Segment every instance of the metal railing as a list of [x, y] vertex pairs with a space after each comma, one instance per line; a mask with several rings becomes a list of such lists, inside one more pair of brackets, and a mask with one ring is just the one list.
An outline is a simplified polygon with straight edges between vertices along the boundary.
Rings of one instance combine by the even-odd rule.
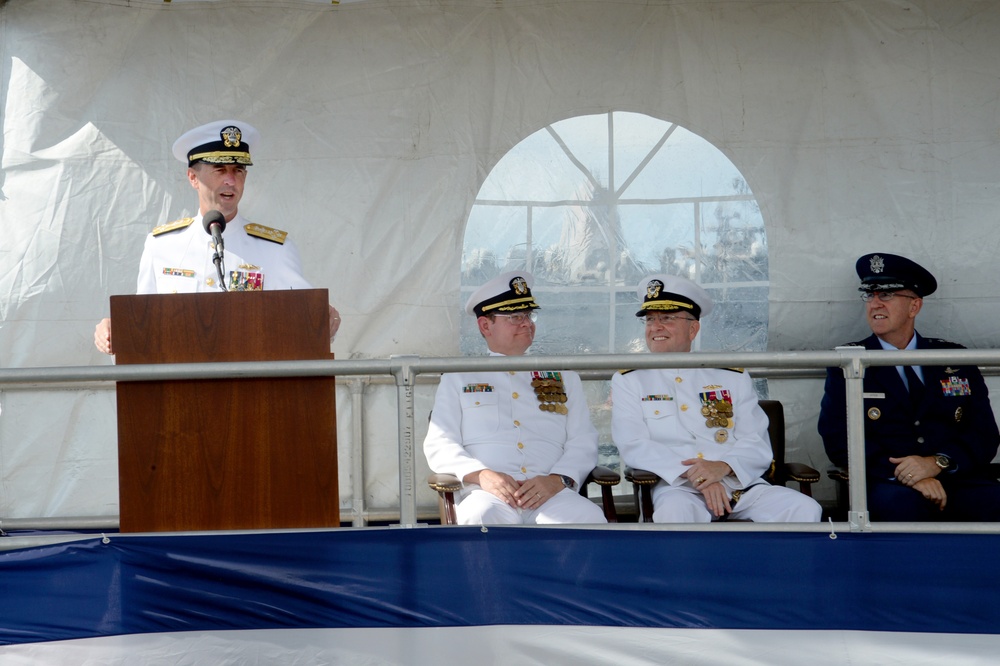
[[[58, 383], [208, 379], [347, 376], [391, 376], [397, 389], [398, 454], [401, 527], [416, 527], [416, 433], [414, 417], [414, 388], [418, 375], [457, 372], [494, 371], [575, 370], [584, 375], [622, 369], [742, 367], [759, 376], [794, 376], [807, 370], [806, 376], [828, 367], [841, 367], [845, 373], [848, 414], [849, 494], [850, 508], [847, 524], [817, 525], [712, 524], [713, 529], [780, 531], [785, 530], [870, 532], [874, 530], [868, 516], [865, 477], [863, 394], [863, 376], [866, 367], [906, 365], [963, 365], [1000, 366], [1000, 350], [957, 350], [871, 351], [858, 347], [844, 347], [829, 351], [777, 352], [704, 352], [669, 354], [625, 354], [447, 358], [411, 356], [392, 356], [386, 359], [207, 363], [0, 369], [0, 388], [34, 386]], [[878, 531], [1000, 532], [1000, 523], [879, 523]], [[615, 529], [703, 529], [696, 526], [620, 524]]]

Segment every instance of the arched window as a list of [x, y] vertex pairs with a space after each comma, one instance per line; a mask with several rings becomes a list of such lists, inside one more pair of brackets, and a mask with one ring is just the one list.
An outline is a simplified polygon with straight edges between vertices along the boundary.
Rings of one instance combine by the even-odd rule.
[[[685, 276], [704, 286], [716, 301], [716, 309], [704, 320], [697, 345], [706, 350], [757, 351], [766, 349], [768, 309], [768, 260], [764, 223], [754, 197], [739, 171], [717, 147], [679, 125], [637, 113], [616, 112], [571, 118], [547, 126], [523, 140], [499, 161], [484, 183], [472, 208], [465, 233], [462, 272], [462, 305], [470, 293], [490, 278], [506, 270], [526, 269], [536, 276], [534, 291], [541, 307], [533, 354], [616, 353], [645, 351], [644, 331], [634, 315], [638, 304], [636, 286], [643, 275], [660, 272]], [[486, 353], [472, 317], [462, 316], [461, 348], [464, 354]]]

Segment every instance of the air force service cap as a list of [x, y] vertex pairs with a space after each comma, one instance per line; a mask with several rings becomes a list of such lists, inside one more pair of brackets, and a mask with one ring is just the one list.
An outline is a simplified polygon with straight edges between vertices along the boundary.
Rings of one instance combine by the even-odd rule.
[[924, 297], [934, 292], [937, 287], [936, 279], [929, 271], [910, 259], [897, 255], [886, 253], [872, 253], [860, 257], [856, 263], [856, 271], [861, 280], [859, 291], [870, 292], [883, 291], [912, 290], [920, 297]]
[[237, 120], [218, 120], [189, 130], [176, 140], [172, 148], [173, 155], [179, 160], [191, 166], [198, 162], [204, 162], [212, 164], [237, 164], [251, 167], [250, 145], [259, 146], [259, 132], [247, 123]]
[[637, 293], [642, 303], [641, 309], [635, 314], [638, 318], [654, 311], [682, 311], [690, 313], [696, 320], [710, 313], [713, 307], [713, 300], [703, 288], [691, 281], [681, 277], [663, 274], [655, 274], [643, 278], [638, 284]]
[[504, 273], [490, 280], [473, 293], [467, 302], [465, 308], [467, 313], [478, 317], [509, 313], [540, 308], [533, 297], [530, 289], [533, 283], [533, 276], [524, 270]]

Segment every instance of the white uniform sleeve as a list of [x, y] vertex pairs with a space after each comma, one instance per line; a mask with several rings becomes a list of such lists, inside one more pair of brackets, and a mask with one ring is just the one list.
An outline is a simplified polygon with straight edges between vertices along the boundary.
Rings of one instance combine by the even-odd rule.
[[738, 388], [734, 396], [734, 427], [732, 444], [719, 459], [731, 467], [739, 483], [734, 489], [744, 488], [758, 480], [769, 467], [773, 457], [768, 432], [768, 418], [758, 403], [758, 398], [750, 376], [745, 372], [740, 374], [737, 384]]
[[485, 465], [469, 454], [462, 442], [462, 409], [459, 397], [461, 389], [459, 374], [443, 374], [437, 390], [427, 434], [424, 441], [424, 453], [432, 472], [456, 474], [460, 481], [468, 474], [486, 469]]
[[140, 259], [137, 280], [136, 294], [153, 294], [157, 293], [156, 279], [153, 267], [153, 254], [152, 245], [154, 238], [151, 234], [146, 236], [143, 251]]
[[549, 473], [570, 476], [576, 483], [578, 488], [598, 463], [598, 433], [591, 420], [589, 409], [581, 380], [576, 372], [563, 372], [562, 374], [567, 396], [567, 410], [566, 439], [563, 455], [553, 466]]

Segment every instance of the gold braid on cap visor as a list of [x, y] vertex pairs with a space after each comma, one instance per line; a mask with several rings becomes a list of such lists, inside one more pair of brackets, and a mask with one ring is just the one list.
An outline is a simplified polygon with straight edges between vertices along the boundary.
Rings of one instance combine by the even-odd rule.
[[529, 306], [534, 303], [534, 298], [531, 296], [521, 298], [508, 300], [482, 307], [481, 309], [484, 314], [489, 311], [495, 309], [506, 310], [523, 309], [525, 308], [514, 308], [513, 306], [527, 303]]
[[[203, 153], [192, 154], [188, 156], [189, 164], [200, 160], [211, 163], [235, 163], [249, 166], [252, 165], [250, 154], [245, 151], [212, 151]], [[217, 162], [213, 162], [213, 160], [220, 160]]]
[[656, 302], [643, 303], [641, 310], [669, 310], [681, 308], [692, 310], [695, 306], [689, 303], [674, 301], [656, 301]]

